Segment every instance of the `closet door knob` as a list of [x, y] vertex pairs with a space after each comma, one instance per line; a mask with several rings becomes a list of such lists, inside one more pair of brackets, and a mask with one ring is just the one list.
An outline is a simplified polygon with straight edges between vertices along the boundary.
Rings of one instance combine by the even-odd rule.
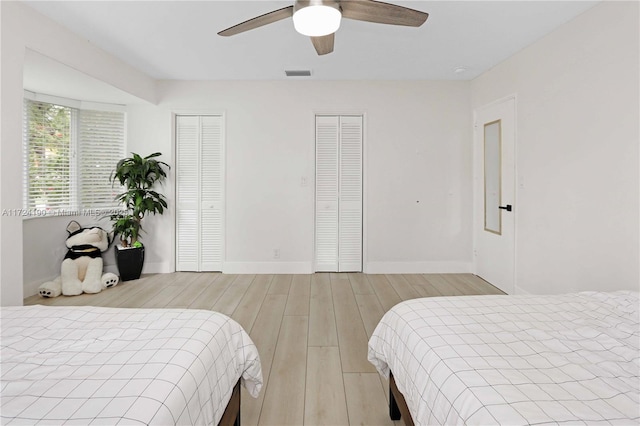
[[512, 205], [508, 204], [505, 206], [499, 206], [499, 209], [501, 209], [511, 212], [512, 210]]

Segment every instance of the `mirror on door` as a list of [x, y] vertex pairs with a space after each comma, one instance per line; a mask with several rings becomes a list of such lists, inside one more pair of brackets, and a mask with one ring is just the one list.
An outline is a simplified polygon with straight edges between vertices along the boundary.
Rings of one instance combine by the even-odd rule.
[[501, 120], [497, 120], [484, 125], [484, 202], [485, 206], [484, 213], [484, 228], [486, 231], [501, 235], [502, 231], [501, 226], [501, 216], [499, 207], [501, 204], [501, 144]]

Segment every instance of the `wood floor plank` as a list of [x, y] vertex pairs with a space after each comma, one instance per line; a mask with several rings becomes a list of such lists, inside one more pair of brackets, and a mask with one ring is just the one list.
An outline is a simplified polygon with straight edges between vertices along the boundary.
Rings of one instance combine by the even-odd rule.
[[265, 393], [268, 386], [268, 378], [263, 378], [263, 386], [258, 398], [254, 398], [248, 393], [244, 387], [241, 387], [241, 422], [242, 426], [257, 426]]
[[[385, 396], [388, 405], [389, 399], [389, 380], [383, 376], [379, 374], [378, 374], [382, 387], [384, 396]], [[402, 421], [399, 423], [404, 424]]]
[[394, 289], [398, 295], [403, 301], [413, 299], [420, 297], [420, 296], [409, 282], [400, 274], [387, 274], [385, 276]]
[[184, 272], [180, 271], [178, 272], [169, 273], [174, 281], [173, 285], [174, 284], [179, 284], [185, 286], [189, 285], [194, 282], [205, 273], [199, 272], [192, 272], [188, 271]]
[[430, 286], [442, 296], [450, 296], [461, 295], [464, 294], [457, 289], [458, 288], [453, 287], [443, 278], [441, 274], [423, 274], [423, 276]]
[[237, 275], [235, 280], [228, 286], [224, 292], [212, 307], [212, 310], [222, 313], [228, 316], [231, 316], [239, 304], [255, 277], [255, 275], [247, 274]]
[[279, 335], [287, 297], [286, 295], [266, 295], [260, 306], [255, 322], [249, 332], [251, 338], [258, 349], [261, 361], [263, 380], [263, 389], [257, 398], [245, 397], [242, 399], [241, 412], [242, 423], [245, 425], [257, 425], [259, 421], [265, 395], [268, 388], [271, 367]]
[[420, 274], [407, 274], [409, 275], [404, 275], [407, 280], [412, 283], [415, 290], [423, 297], [435, 297], [442, 296], [442, 293], [432, 284], [427, 280], [426, 275]]
[[250, 336], [258, 348], [261, 360], [263, 371], [268, 375], [277, 343], [286, 303], [286, 295], [267, 295], [263, 302], [255, 322], [249, 333]]
[[292, 281], [285, 310], [285, 315], [296, 315], [309, 316], [310, 294], [311, 275], [305, 275], [294, 275]]
[[388, 413], [388, 406], [384, 391], [381, 384], [378, 373], [345, 373], [344, 376], [345, 391], [350, 425], [394, 425], [394, 422], [390, 420]]
[[185, 289], [181, 286], [177, 285], [168, 285], [170, 286], [165, 286], [152, 298], [148, 300], [148, 301], [141, 305], [142, 308], [165, 308]]
[[284, 316], [281, 327], [276, 350], [269, 378], [269, 386], [265, 394], [258, 425], [301, 425], [304, 421], [305, 395], [305, 382], [307, 351], [308, 317], [304, 316]]
[[436, 290], [433, 286], [427, 285], [414, 285], [414, 289], [419, 293], [421, 297], [437, 297], [442, 296], [441, 293]]
[[163, 290], [168, 281], [167, 274], [157, 274], [159, 275], [152, 280], [148, 278], [139, 280], [135, 285], [141, 290], [134, 293], [121, 301], [117, 306], [123, 308], [138, 308], [143, 306]]
[[269, 287], [274, 275], [257, 275], [232, 315], [232, 318], [236, 321], [246, 330], [251, 330], [260, 308], [269, 288]]
[[480, 294], [506, 294], [496, 287], [479, 277], [473, 274], [459, 274], [459, 278], [467, 282], [468, 284], [477, 289]]
[[466, 281], [459, 278], [458, 274], [441, 274], [440, 276], [453, 288], [457, 290], [461, 295], [478, 295], [484, 293], [484, 291]]
[[318, 273], [311, 276], [310, 294], [309, 333], [309, 346], [338, 346], [338, 342], [333, 302], [330, 279], [330, 274]]
[[376, 294], [356, 294], [355, 297], [359, 310], [368, 338], [370, 338], [375, 328], [384, 314], [384, 310], [380, 304]]
[[[182, 291], [166, 306], [172, 308], [179, 308], [183, 309], [187, 308], [195, 302], [205, 290], [211, 281], [211, 273], [187, 273], [186, 277], [188, 281], [187, 285], [182, 286]], [[175, 279], [179, 282], [181, 276], [186, 273], [181, 273]]]
[[233, 281], [236, 277], [236, 275], [228, 274], [207, 274], [209, 280], [205, 289], [188, 307], [192, 309], [200, 309], [211, 310], [211, 309], [227, 288]]
[[268, 294], [281, 294], [288, 295], [293, 277], [293, 275], [289, 274], [279, 274], [275, 275], [268, 292]]
[[359, 294], [375, 294], [371, 285], [367, 279], [365, 274], [359, 273], [348, 273], [347, 275], [351, 283], [354, 294], [358, 295]]
[[404, 279], [408, 281], [411, 285], [415, 286], [416, 285], [423, 285], [426, 281], [422, 275], [420, 274], [401, 274]]
[[[155, 276], [166, 276], [166, 281], [168, 285], [179, 285], [185, 287], [196, 281], [200, 276], [204, 274], [199, 272], [172, 272], [174, 273], [160, 274], [155, 274]], [[209, 274], [220, 274], [216, 272], [217, 273], [206, 273]]]
[[331, 279], [331, 288], [335, 313], [336, 323], [342, 366], [344, 372], [368, 372], [375, 371], [374, 367], [367, 359], [367, 350], [368, 339], [356, 301], [349, 282], [341, 279], [337, 280]]
[[343, 273], [331, 272], [328, 274], [330, 275], [330, 279], [335, 281], [336, 280], [348, 280], [349, 278], [347, 273]]
[[304, 425], [348, 425], [348, 418], [340, 356], [338, 347], [308, 347], [307, 359]]
[[156, 282], [155, 276], [134, 280], [126, 281], [118, 283], [115, 287], [103, 290], [96, 298], [88, 303], [86, 304], [93, 306], [112, 307], [119, 306], [130, 297], [139, 292], [145, 292], [148, 286], [153, 286], [153, 283]]
[[367, 275], [367, 278], [375, 292], [385, 312], [392, 308], [396, 304], [401, 302], [402, 300], [385, 276], [385, 275], [374, 274], [372, 275]]

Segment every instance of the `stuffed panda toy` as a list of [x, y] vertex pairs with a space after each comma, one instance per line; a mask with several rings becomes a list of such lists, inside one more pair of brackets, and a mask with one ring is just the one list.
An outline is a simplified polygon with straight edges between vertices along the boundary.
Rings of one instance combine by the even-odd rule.
[[39, 294], [43, 297], [56, 297], [62, 294], [66, 296], [78, 295], [83, 293], [98, 293], [104, 289], [117, 285], [119, 280], [118, 276], [112, 273], [102, 273], [103, 269], [102, 253], [108, 249], [110, 242], [108, 233], [100, 227], [84, 228], [76, 221], [71, 221], [67, 227], [68, 237], [65, 242], [68, 250], [62, 263], [60, 276], [53, 281], [42, 284], [39, 288]]

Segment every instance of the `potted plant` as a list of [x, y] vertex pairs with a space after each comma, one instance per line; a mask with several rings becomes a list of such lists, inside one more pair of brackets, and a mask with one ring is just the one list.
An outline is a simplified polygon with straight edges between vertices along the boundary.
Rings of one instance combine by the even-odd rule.
[[119, 183], [125, 191], [114, 198], [124, 207], [121, 212], [110, 215], [113, 227], [114, 237], [119, 235], [121, 246], [115, 245], [115, 256], [121, 280], [125, 281], [139, 278], [141, 273], [144, 261], [144, 247], [138, 239], [142, 229], [142, 220], [148, 214], [162, 214], [167, 207], [166, 197], [152, 189], [156, 183], [162, 183], [167, 176], [165, 168], [170, 169], [169, 165], [155, 158], [162, 154], [157, 152], [144, 157], [132, 152], [132, 156], [120, 160], [110, 178], [112, 185]]

